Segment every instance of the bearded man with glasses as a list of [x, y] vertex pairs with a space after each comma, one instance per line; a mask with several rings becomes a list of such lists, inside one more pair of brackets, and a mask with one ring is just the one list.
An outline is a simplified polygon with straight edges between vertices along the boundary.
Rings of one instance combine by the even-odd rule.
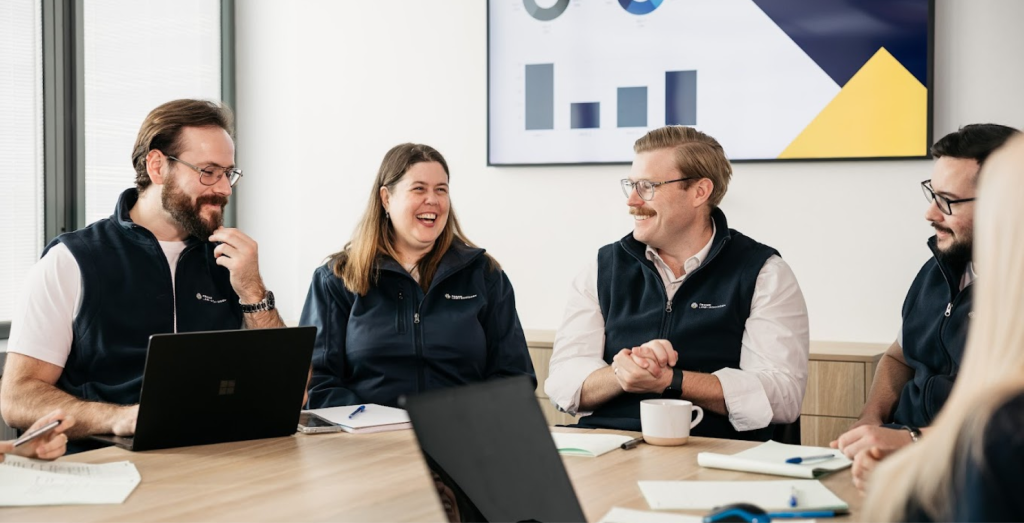
[[704, 420], [692, 430], [692, 435], [766, 441], [772, 436], [773, 424], [787, 424], [798, 418], [806, 384], [809, 344], [807, 309], [795, 276], [776, 251], [730, 228], [720, 207], [733, 171], [721, 145], [714, 138], [686, 126], [670, 126], [651, 131], [634, 144], [636, 154], [629, 177], [621, 182], [634, 223], [633, 233], [600, 249], [594, 261], [575, 279], [561, 328], [557, 332], [545, 390], [558, 409], [582, 416], [579, 425], [640, 431], [640, 401], [655, 398], [685, 399], [704, 408]]
[[257, 243], [238, 229], [223, 227], [223, 210], [242, 172], [235, 167], [231, 112], [218, 104], [197, 100], [176, 100], [157, 107], [143, 121], [132, 155], [136, 185], [122, 193], [111, 217], [53, 239], [27, 277], [25, 292], [13, 319], [0, 397], [3, 417], [10, 426], [24, 428], [52, 409], [61, 408], [78, 421], [69, 431], [69, 453], [95, 446], [74, 438], [110, 433], [126, 437], [134, 434], [149, 335], [161, 333], [276, 327], [284, 326], [259, 273]]
[[931, 152], [936, 159], [931, 179], [920, 184], [928, 205], [924, 216], [937, 233], [926, 242], [933, 255], [923, 266], [911, 286], [903, 305], [901, 329], [896, 340], [884, 354], [877, 368], [868, 399], [860, 417], [849, 430], [830, 444], [852, 459], [861, 451], [872, 449], [877, 459], [916, 441], [925, 433], [948, 398], [962, 361], [972, 303], [975, 275], [972, 262], [974, 199], [980, 169], [987, 157], [1019, 131], [999, 124], [971, 124], [947, 135], [933, 145]]

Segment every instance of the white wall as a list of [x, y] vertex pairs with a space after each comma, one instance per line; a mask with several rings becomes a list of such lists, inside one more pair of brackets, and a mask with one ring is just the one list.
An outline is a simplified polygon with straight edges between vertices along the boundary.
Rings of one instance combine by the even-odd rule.
[[[288, 322], [298, 320], [312, 270], [347, 241], [367, 199], [380, 159], [391, 146], [408, 140], [436, 146], [450, 162], [453, 204], [470, 238], [497, 257], [516, 286], [519, 314], [526, 328], [557, 328], [570, 280], [600, 247], [632, 229], [618, 182], [629, 166], [486, 168], [486, 9], [484, 0], [396, 0], [369, 2], [248, 0], [237, 3], [238, 164], [247, 172], [236, 198], [240, 226], [260, 242], [262, 272]], [[930, 177], [931, 164], [928, 160], [738, 164], [723, 207], [733, 227], [779, 250], [796, 271], [809, 305], [812, 339], [887, 342], [895, 338], [904, 294], [920, 265], [930, 256], [925, 244], [931, 230], [923, 218], [925, 204], [917, 183]], [[937, 0], [934, 137], [940, 137], [966, 123], [989, 121], [1024, 126], [1024, 68], [1023, 2], [1016, 0]]]

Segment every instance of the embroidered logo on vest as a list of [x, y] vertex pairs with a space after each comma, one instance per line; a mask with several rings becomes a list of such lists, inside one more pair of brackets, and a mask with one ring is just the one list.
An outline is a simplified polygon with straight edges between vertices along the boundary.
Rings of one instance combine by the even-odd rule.
[[445, 293], [445, 298], [451, 300], [466, 300], [475, 298], [479, 295], [471, 295], [467, 296], [461, 295], [454, 295]]
[[214, 299], [213, 297], [199, 293], [196, 293], [196, 299], [202, 301], [215, 304], [221, 304], [226, 302], [226, 299]]
[[692, 302], [691, 305], [691, 309], [718, 309], [726, 307], [726, 304], [721, 304], [715, 305], [708, 303], [704, 303]]

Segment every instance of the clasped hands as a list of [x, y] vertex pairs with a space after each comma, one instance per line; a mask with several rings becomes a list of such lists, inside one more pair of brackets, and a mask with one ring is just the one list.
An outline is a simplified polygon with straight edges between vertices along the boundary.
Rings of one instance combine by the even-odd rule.
[[634, 393], [660, 393], [671, 384], [672, 376], [672, 369], [678, 361], [678, 354], [673, 348], [670, 341], [663, 339], [656, 339], [630, 349], [622, 349], [614, 358], [611, 366], [616, 380], [623, 391]]

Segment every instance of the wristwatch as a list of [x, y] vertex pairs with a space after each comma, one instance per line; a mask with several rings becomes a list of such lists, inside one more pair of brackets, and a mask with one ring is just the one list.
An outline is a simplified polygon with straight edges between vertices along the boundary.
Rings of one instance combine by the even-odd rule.
[[682, 399], [683, 370], [679, 369], [672, 369], [672, 379], [670, 385], [666, 388], [664, 390], [662, 394], [662, 398], [675, 399]]
[[921, 432], [918, 428], [911, 426], [905, 425], [900, 428], [908, 431], [914, 443], [918, 442], [921, 436]]
[[259, 302], [251, 304], [242, 303], [240, 299], [239, 301], [242, 312], [247, 314], [265, 311], [270, 311], [275, 309], [275, 301], [273, 293], [267, 290], [264, 299]]

